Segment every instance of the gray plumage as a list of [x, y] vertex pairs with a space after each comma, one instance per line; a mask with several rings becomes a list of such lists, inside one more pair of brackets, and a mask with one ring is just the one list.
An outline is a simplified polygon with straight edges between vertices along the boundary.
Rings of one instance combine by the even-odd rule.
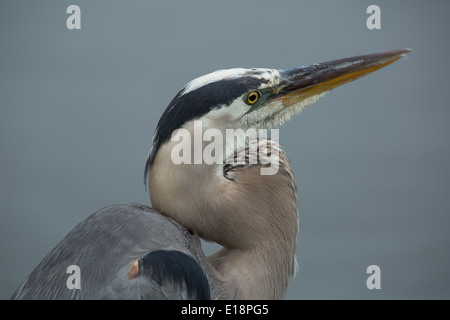
[[[106, 207], [91, 215], [79, 224], [49, 253], [13, 294], [12, 299], [172, 299], [206, 299], [210, 298], [208, 281], [198, 263], [195, 270], [185, 269], [185, 277], [190, 270], [200, 281], [195, 287], [187, 288], [185, 278], [175, 283], [169, 275], [154, 277], [151, 270], [141, 271], [140, 276], [133, 279], [129, 274], [135, 259], [141, 259], [155, 250], [170, 250], [202, 262], [203, 256], [197, 257], [200, 252], [198, 239], [175, 221], [161, 215], [150, 208], [139, 204], [122, 204]], [[81, 289], [69, 289], [66, 284], [69, 275], [66, 271], [70, 265], [80, 266], [81, 276]], [[201, 282], [201, 274], [204, 278]]]

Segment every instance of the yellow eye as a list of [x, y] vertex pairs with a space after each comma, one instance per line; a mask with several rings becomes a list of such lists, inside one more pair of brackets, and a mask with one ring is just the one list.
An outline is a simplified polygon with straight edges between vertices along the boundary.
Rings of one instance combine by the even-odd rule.
[[257, 102], [259, 98], [259, 92], [257, 91], [253, 91], [249, 93], [247, 97], [247, 103], [251, 105]]

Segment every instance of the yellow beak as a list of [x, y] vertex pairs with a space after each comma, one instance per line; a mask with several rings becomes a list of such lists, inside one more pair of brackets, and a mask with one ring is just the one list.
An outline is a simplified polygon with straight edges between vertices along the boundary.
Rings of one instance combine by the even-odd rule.
[[372, 54], [341, 59], [313, 65], [280, 71], [282, 81], [277, 91], [275, 98], [280, 99], [286, 107], [311, 97], [315, 96], [333, 89], [339, 86], [355, 80], [380, 69], [398, 60], [411, 51], [410, 49], [399, 50]]

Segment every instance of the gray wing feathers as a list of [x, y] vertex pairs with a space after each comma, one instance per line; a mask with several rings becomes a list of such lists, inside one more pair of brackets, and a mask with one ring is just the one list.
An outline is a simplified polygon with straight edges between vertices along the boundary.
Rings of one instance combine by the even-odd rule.
[[[139, 261], [151, 252], [158, 250], [170, 250], [179, 252], [189, 257], [194, 257], [196, 253], [188, 249], [193, 245], [192, 236], [180, 225], [150, 208], [139, 204], [120, 204], [104, 208], [91, 215], [79, 224], [48, 254], [13, 294], [12, 299], [150, 299], [183, 298], [187, 297], [185, 288], [180, 287], [179, 291], [167, 288], [172, 284], [161, 284], [154, 280], [154, 273], [145, 273], [145, 276], [131, 277], [129, 273], [135, 260]], [[70, 275], [66, 269], [71, 265], [79, 266], [81, 289], [68, 289], [67, 280]]]

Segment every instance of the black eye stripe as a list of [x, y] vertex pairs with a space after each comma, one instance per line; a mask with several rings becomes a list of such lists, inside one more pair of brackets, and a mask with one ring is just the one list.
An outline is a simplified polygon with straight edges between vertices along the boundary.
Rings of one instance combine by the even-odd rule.
[[[262, 83], [267, 83], [269, 80], [262, 78], [257, 78], [249, 75], [233, 79], [225, 79], [210, 83], [185, 94], [180, 91], [171, 102], [165, 110], [158, 123], [153, 142], [151, 152], [149, 156], [146, 168], [152, 163], [160, 146], [169, 139], [173, 131], [183, 126], [183, 124], [194, 119], [200, 118], [211, 111], [212, 109], [229, 106], [233, 100], [243, 95], [250, 90], [254, 88], [258, 88]], [[257, 98], [254, 103], [258, 100]]]

